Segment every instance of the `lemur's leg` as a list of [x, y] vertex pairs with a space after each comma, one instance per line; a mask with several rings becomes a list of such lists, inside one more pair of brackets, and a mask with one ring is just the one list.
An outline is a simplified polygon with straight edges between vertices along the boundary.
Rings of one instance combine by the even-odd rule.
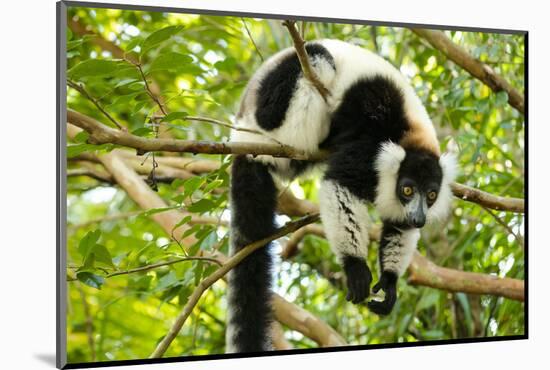
[[371, 301], [367, 303], [370, 310], [380, 315], [386, 315], [390, 313], [397, 299], [396, 290], [396, 284], [398, 279], [405, 271], [411, 262], [420, 235], [419, 229], [403, 227], [394, 224], [388, 221], [384, 221], [380, 243], [379, 252], [379, 259], [381, 270], [381, 274], [379, 282], [372, 288], [375, 293], [382, 289], [385, 293], [385, 297], [384, 301]]
[[[255, 251], [234, 268], [230, 273], [228, 279], [228, 326], [226, 334], [227, 344], [226, 352], [256, 352], [270, 350], [272, 346], [269, 334], [272, 314], [271, 304], [272, 268], [272, 254], [269, 245]], [[277, 190], [273, 179], [266, 165], [241, 155], [235, 157], [232, 165], [231, 188], [231, 251], [232, 255], [250, 243], [261, 239], [273, 234], [275, 230], [274, 215], [276, 204]]]
[[346, 274], [348, 291], [346, 299], [355, 303], [359, 303], [368, 297], [372, 280], [372, 275], [366, 263], [367, 249], [369, 240], [367, 227], [369, 223], [369, 218], [365, 202], [336, 180], [326, 178], [322, 181], [319, 195], [321, 216], [327, 238], [332, 248], [343, 267]]

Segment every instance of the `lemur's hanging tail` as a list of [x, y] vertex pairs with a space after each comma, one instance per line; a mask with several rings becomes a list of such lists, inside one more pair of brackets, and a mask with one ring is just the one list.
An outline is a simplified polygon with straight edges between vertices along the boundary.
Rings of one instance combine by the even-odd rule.
[[[252, 253], [231, 271], [229, 275], [228, 302], [228, 320], [226, 338], [226, 352], [256, 352], [271, 350], [271, 341], [269, 333], [271, 327], [272, 307], [271, 309], [272, 257], [269, 245]], [[266, 165], [249, 159], [244, 156], [236, 156], [232, 165], [231, 192], [231, 255], [237, 252], [245, 246], [273, 234], [275, 230], [274, 219], [277, 191], [272, 177]]]

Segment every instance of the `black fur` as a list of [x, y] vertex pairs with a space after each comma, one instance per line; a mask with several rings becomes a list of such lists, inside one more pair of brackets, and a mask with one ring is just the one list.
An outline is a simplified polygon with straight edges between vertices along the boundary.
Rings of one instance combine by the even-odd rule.
[[375, 313], [379, 315], [388, 315], [391, 311], [397, 300], [397, 290], [396, 285], [398, 277], [395, 273], [388, 271], [383, 271], [379, 281], [373, 288], [373, 292], [376, 293], [380, 290], [383, 290], [385, 293], [385, 297], [384, 301], [377, 301], [373, 300], [369, 301], [367, 305], [370, 310]]
[[397, 143], [409, 128], [404, 109], [404, 100], [402, 91], [388, 78], [380, 76], [361, 79], [348, 89], [341, 104], [331, 117], [331, 128], [328, 138], [321, 144], [322, 148], [332, 149], [351, 142], [366, 141], [370, 144], [375, 144], [389, 140]]
[[377, 76], [359, 80], [347, 91], [341, 104], [332, 117], [329, 135], [319, 147], [331, 150], [328, 169], [325, 175], [326, 179], [333, 179], [349, 189], [353, 194], [365, 200], [374, 201], [377, 183], [377, 173], [374, 167], [376, 157], [383, 142], [390, 140], [397, 143], [409, 128], [403, 106], [403, 96], [401, 90], [390, 80], [381, 76]]
[[[257, 100], [257, 109], [255, 113], [256, 119], [260, 127], [268, 131], [278, 128], [284, 120], [297, 82], [302, 73], [300, 64], [296, 53], [292, 53], [287, 58], [283, 60], [271, 71], [266, 75], [260, 83]], [[327, 60], [334, 68], [334, 61], [332, 56], [325, 47], [317, 43], [308, 43], [305, 47], [309, 57], [311, 59], [317, 56]]]
[[[230, 323], [235, 329], [236, 352], [257, 352], [269, 350], [271, 346], [268, 342], [271, 317], [272, 254], [269, 245], [256, 251], [250, 255], [232, 270], [229, 276], [230, 301], [228, 305], [230, 309], [238, 308], [238, 314], [234, 315]], [[266, 165], [248, 159], [244, 156], [236, 156], [232, 166], [231, 189], [231, 212], [232, 243], [235, 253], [250, 243], [273, 234], [276, 229], [274, 223], [277, 189]]]
[[403, 225], [385, 221], [383, 225], [382, 233], [378, 252], [379, 254], [379, 260], [382, 273], [378, 283], [373, 288], [373, 292], [378, 292], [381, 288], [385, 293], [385, 298], [383, 302], [373, 301], [368, 302], [368, 306], [371, 311], [379, 315], [386, 315], [390, 313], [397, 300], [396, 284], [398, 279], [397, 275], [390, 271], [385, 270], [384, 262], [382, 257], [385, 246], [388, 244], [389, 238], [399, 234], [400, 236]]
[[345, 300], [351, 301], [353, 303], [359, 303], [368, 298], [370, 291], [370, 287], [372, 280], [372, 274], [364, 259], [348, 255], [343, 257], [343, 266], [347, 279], [347, 284], [348, 292]]
[[[398, 175], [398, 185], [406, 184], [414, 187], [416, 192], [420, 192], [424, 196], [430, 191], [439, 191], [443, 175], [442, 169], [436, 156], [429, 152], [418, 149], [407, 149], [405, 158], [401, 164]], [[398, 197], [404, 205], [409, 200], [399, 191], [400, 185], [396, 190]]]

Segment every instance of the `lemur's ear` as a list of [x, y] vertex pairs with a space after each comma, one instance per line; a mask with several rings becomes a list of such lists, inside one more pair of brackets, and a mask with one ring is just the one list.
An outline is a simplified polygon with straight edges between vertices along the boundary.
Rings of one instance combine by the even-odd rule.
[[404, 159], [406, 155], [405, 149], [399, 145], [390, 141], [386, 141], [388, 142], [383, 143], [377, 156], [376, 161], [376, 169], [379, 174], [388, 174], [395, 175], [398, 171], [401, 163]]

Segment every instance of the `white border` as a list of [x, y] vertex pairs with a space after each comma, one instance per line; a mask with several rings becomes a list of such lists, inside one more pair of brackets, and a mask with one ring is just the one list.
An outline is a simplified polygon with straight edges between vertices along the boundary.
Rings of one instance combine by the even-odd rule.
[[[0, 23], [2, 39], [2, 89], [3, 164], [1, 185], [2, 203], [2, 289], [1, 310], [3, 347], [2, 368], [53, 369], [55, 349], [55, 121], [55, 0], [29, 0], [24, 2], [12, 1], [3, 3], [3, 19]], [[238, 0], [156, 0], [111, 0], [111, 4], [131, 2], [137, 5], [166, 6], [253, 12], [308, 15], [312, 16], [496, 28], [529, 29], [530, 53], [530, 151], [530, 219], [529, 241], [530, 275], [530, 340], [345, 352], [153, 365], [140, 365], [139, 369], [233, 369], [237, 366], [244, 369], [262, 369], [302, 368], [333, 369], [347, 366], [355, 368], [460, 369], [467, 367], [483, 369], [519, 369], [545, 359], [550, 331], [547, 265], [550, 258], [544, 211], [548, 209], [548, 154], [544, 152], [549, 131], [548, 114], [542, 110], [547, 106], [549, 80], [547, 70], [550, 60], [548, 43], [550, 26], [544, 2], [490, 1], [394, 1], [372, 2], [352, 0], [325, 1], [312, 0], [304, 1], [288, 0], [266, 1]]]

